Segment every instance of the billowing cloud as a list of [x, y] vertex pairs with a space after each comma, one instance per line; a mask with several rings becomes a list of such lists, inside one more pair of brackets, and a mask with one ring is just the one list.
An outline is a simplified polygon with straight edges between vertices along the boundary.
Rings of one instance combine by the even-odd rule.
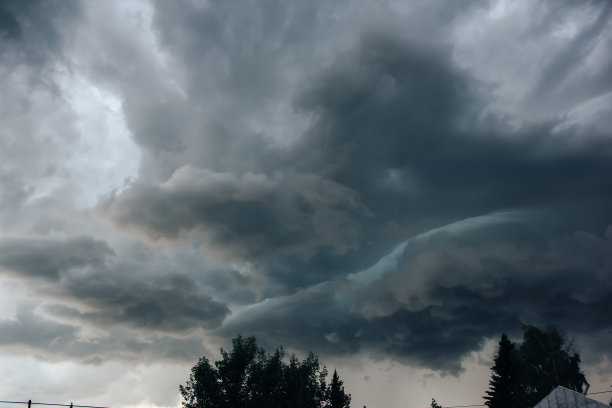
[[100, 364], [114, 360], [120, 360], [150, 362], [155, 361], [190, 362], [202, 353], [202, 340], [197, 336], [183, 337], [165, 336], [148, 338], [140, 335], [135, 336], [134, 332], [117, 327], [101, 333], [84, 330], [71, 324], [58, 322], [54, 317], [49, 320], [49, 315], [38, 311], [29, 306], [20, 309], [14, 320], [0, 322], [0, 345], [5, 349], [17, 354], [25, 354], [47, 361], [74, 361], [86, 364]]
[[[522, 323], [555, 324], [573, 333], [588, 333], [596, 339], [609, 338], [608, 314], [612, 311], [607, 304], [612, 291], [608, 276], [612, 260], [612, 246], [609, 226], [603, 235], [580, 232], [551, 236], [543, 235], [538, 223], [525, 223], [521, 216], [526, 214], [509, 213], [477, 218], [450, 225], [409, 239], [371, 268], [338, 280], [282, 298], [261, 302], [220, 328], [228, 334], [235, 331], [253, 332], [276, 343], [286, 343], [298, 348], [319, 350], [334, 355], [366, 350], [379, 358], [389, 358], [456, 373], [461, 370], [459, 358], [480, 347], [485, 339], [504, 331], [518, 335]], [[583, 345], [595, 346], [599, 342], [581, 337]], [[605, 347], [597, 346], [600, 353], [609, 353]]]
[[186, 275], [169, 271], [159, 276], [150, 274], [143, 276], [138, 269], [142, 266], [108, 259], [115, 255], [105, 242], [86, 237], [79, 237], [65, 240], [6, 240], [0, 243], [0, 266], [15, 279], [23, 281], [35, 295], [48, 297], [48, 303], [41, 308], [50, 316], [78, 327], [79, 323], [99, 328], [111, 328], [118, 325], [139, 329], [181, 334], [203, 327], [217, 327], [229, 311], [224, 304], [216, 301], [207, 293], [198, 291], [198, 285]]
[[56, 361], [104, 364], [109, 360], [189, 362], [240, 333], [257, 335], [262, 345], [316, 352], [330, 359], [391, 361], [464, 377], [465, 362], [504, 331], [518, 336], [521, 323], [554, 324], [576, 335], [577, 344], [588, 351], [588, 371], [602, 355], [609, 362], [610, 306], [612, 170], [609, 111], [612, 107], [610, 5], [604, 2], [461, 2], [341, 1], [337, 2], [117, 1], [5, 1], [0, 4], [0, 122], [0, 296], [0, 346], [4, 352]]
[[579, 207], [592, 206], [596, 212], [604, 212], [612, 190], [609, 180], [592, 175], [610, 172], [610, 160], [599, 142], [571, 150], [553, 140], [570, 137], [575, 130], [555, 131], [556, 122], [526, 125], [515, 131], [496, 118], [479, 117], [483, 102], [467, 76], [454, 68], [442, 53], [418, 49], [382, 34], [365, 38], [359, 49], [330, 68], [306, 88], [296, 103], [315, 118], [312, 126], [295, 144], [272, 151], [265, 145], [267, 162], [259, 164], [266, 173], [219, 173], [187, 167], [179, 168], [168, 180], [152, 185], [141, 183], [109, 197], [100, 207], [119, 224], [132, 226], [154, 237], [176, 239], [181, 231], [193, 235], [198, 242], [228, 253], [232, 261], [259, 262], [258, 268], [290, 285], [292, 279], [301, 288], [306, 273], [314, 284], [368, 266], [401, 239], [452, 221], [507, 208], [555, 206], [559, 203]]
[[5, 269], [25, 276], [38, 277], [54, 280], [58, 280], [62, 274], [71, 269], [102, 264], [106, 257], [113, 255], [112, 251], [105, 242], [97, 240], [85, 236], [70, 239], [54, 241], [48, 240], [5, 239], [0, 242], [0, 265]]

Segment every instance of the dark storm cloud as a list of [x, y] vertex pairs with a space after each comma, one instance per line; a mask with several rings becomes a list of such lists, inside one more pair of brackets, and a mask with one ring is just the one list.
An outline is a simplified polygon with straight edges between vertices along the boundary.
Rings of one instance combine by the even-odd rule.
[[64, 324], [51, 319], [28, 306], [20, 308], [14, 320], [0, 322], [0, 344], [4, 348], [31, 355], [46, 360], [74, 360], [85, 363], [94, 364], [99, 364], [112, 359], [121, 359], [145, 361], [171, 360], [176, 361], [192, 361], [203, 352], [202, 342], [199, 336], [182, 338], [163, 336], [152, 338], [144, 337], [116, 327], [97, 335], [93, 338], [83, 334], [83, 329], [76, 326]]
[[217, 327], [230, 310], [224, 304], [216, 301], [191, 279], [187, 275], [169, 271], [157, 276], [151, 273], [142, 275], [142, 267], [127, 260], [108, 259], [115, 255], [105, 242], [86, 237], [80, 237], [62, 240], [42, 239], [3, 240], [0, 244], [0, 263], [2, 269], [18, 280], [29, 279], [41, 279], [53, 281], [51, 285], [45, 283], [37, 289], [35, 281], [31, 291], [40, 296], [45, 296], [51, 303], [43, 308], [49, 314], [66, 321], [106, 328], [121, 325], [138, 329], [171, 333], [182, 335], [201, 327]]
[[[355, 192], [336, 183], [311, 175], [296, 175], [287, 180], [282, 177], [272, 179], [263, 174], [246, 173], [240, 176], [185, 167], [180, 169], [167, 181], [157, 186], [138, 184], [118, 195], [111, 195], [98, 206], [101, 212], [113, 216], [118, 225], [140, 229], [144, 226], [146, 234], [154, 239], [175, 239], [184, 237], [202, 241], [213, 248], [217, 257], [249, 262], [272, 258], [271, 268], [290, 260], [296, 263], [304, 258], [300, 251], [313, 252], [318, 259], [328, 257], [336, 259], [351, 250], [360, 228], [354, 218], [361, 219], [370, 217], [368, 209], [361, 205]], [[324, 278], [312, 271], [308, 276], [295, 277], [303, 282]]]
[[426, 217], [461, 218], [503, 208], [570, 200], [609, 200], [609, 182], [603, 177], [592, 176], [609, 170], [609, 143], [569, 150], [552, 142], [565, 136], [552, 130], [558, 123], [533, 124], [513, 132], [491, 117], [479, 121], [484, 102], [473, 91], [466, 77], [452, 68], [452, 63], [442, 56], [419, 50], [382, 35], [367, 40], [354, 59], [340, 63], [324, 76], [320, 82], [302, 98], [301, 106], [318, 116], [318, 121], [302, 140], [293, 159], [303, 161], [302, 168], [318, 172], [361, 193], [366, 205], [377, 215], [383, 214], [383, 209], [391, 211], [395, 219], [403, 219], [405, 212], [413, 221]]
[[79, 237], [54, 241], [46, 239], [0, 239], [0, 266], [7, 270], [14, 272], [24, 276], [58, 280], [62, 274], [73, 268], [82, 268], [88, 266], [102, 265], [107, 257], [113, 255], [113, 252], [104, 241], [96, 240], [90, 237]]
[[502, 214], [452, 225], [408, 240], [399, 254], [390, 256], [380, 275], [371, 270], [287, 297], [258, 304], [220, 329], [222, 333], [252, 332], [271, 344], [278, 343], [305, 350], [312, 349], [331, 355], [366, 351], [380, 358], [388, 358], [457, 374], [461, 370], [460, 357], [478, 349], [488, 337], [496, 337], [503, 332], [519, 335], [521, 323], [554, 324], [581, 338], [581, 346], [602, 353], [610, 353], [600, 339], [609, 339], [612, 287], [608, 279], [612, 264], [612, 226], [603, 235], [579, 232], [546, 237], [538, 229], [540, 225], [523, 222], [521, 216]]
[[135, 99], [128, 99], [126, 109], [134, 136], [145, 150], [143, 160], [144, 178], [165, 180], [178, 168], [186, 164], [223, 172], [268, 171], [278, 159], [266, 146], [277, 142], [286, 143], [300, 137], [306, 120], [295, 112], [290, 100], [303, 80], [316, 74], [352, 43], [357, 35], [354, 27], [384, 24], [401, 27], [416, 36], [425, 38], [433, 30], [440, 36], [445, 27], [429, 23], [440, 19], [450, 24], [455, 16], [471, 8], [467, 3], [455, 8], [444, 2], [430, 2], [412, 5], [413, 15], [393, 16], [393, 2], [380, 2], [375, 5], [364, 5], [359, 2], [329, 2], [321, 1], [280, 3], [263, 0], [251, 2], [247, 5], [230, 2], [214, 1], [203, 4], [191, 3], [171, 4], [164, 1], [155, 1], [154, 27], [163, 52], [170, 56], [180, 74], [178, 80], [182, 95], [166, 91], [164, 98], [150, 97], [158, 92], [134, 92]]
[[[594, 7], [594, 23], [558, 49], [536, 46], [544, 54], [532, 92], [524, 98], [524, 109], [535, 112], [512, 127], [514, 118], [491, 114], [495, 84], [484, 84], [458, 65], [452, 36], [455, 17], [472, 9], [441, 2], [413, 5], [401, 12], [392, 4], [309, 2], [154, 2], [128, 18], [111, 2], [4, 2], [0, 3], [0, 59], [20, 68], [6, 77], [7, 108], [2, 110], [7, 140], [0, 177], [0, 212], [17, 235], [89, 232], [90, 222], [107, 242], [123, 242], [126, 229], [143, 237], [148, 251], [132, 252], [93, 237], [0, 240], [0, 271], [42, 302], [36, 310], [19, 311], [14, 321], [0, 322], [0, 344], [42, 355], [91, 362], [138, 356], [190, 359], [201, 345], [194, 337], [202, 332], [228, 338], [238, 333], [255, 334], [268, 346], [282, 345], [332, 355], [358, 352], [455, 373], [461, 371], [460, 359], [503, 331], [520, 331], [520, 322], [553, 323], [586, 336], [610, 339], [610, 235], [612, 194], [610, 130], [588, 123], [569, 127], [566, 115], [579, 104], [610, 92], [608, 6]], [[117, 229], [110, 231], [65, 209], [82, 193], [63, 195], [70, 176], [36, 184], [55, 174], [69, 174], [66, 157], [79, 157], [78, 145], [95, 145], [102, 131], [80, 138], [78, 103], [69, 104], [62, 69], [77, 73], [74, 88], [90, 80], [93, 91], [111, 93], [142, 156], [138, 179], [101, 198], [95, 213], [112, 219]], [[572, 16], [566, 3], [549, 11], [532, 29], [549, 32], [559, 21]], [[202, 259], [181, 263], [179, 251], [195, 244]], [[65, 44], [66, 33], [77, 26], [85, 32]], [[154, 14], [151, 28], [146, 24], [147, 9]], [[605, 341], [588, 343], [605, 352]], [[491, 4], [473, 3], [492, 13]], [[228, 305], [240, 305], [232, 315]], [[96, 158], [105, 167], [105, 154]], [[78, 15], [77, 3], [87, 12]]]
[[[578, 136], [576, 128], [559, 129], [560, 119], [526, 124], [517, 129], [506, 125], [505, 119], [484, 114], [487, 90], [454, 65], [445, 48], [429, 49], [383, 33], [366, 35], [358, 49], [345, 55], [309, 82], [303, 83], [294, 105], [313, 120], [310, 127], [297, 142], [274, 152], [270, 145], [262, 145], [267, 162], [258, 164], [258, 175], [246, 184], [249, 173], [216, 173], [209, 170], [181, 169], [165, 182], [156, 184], [138, 184], [105, 200], [99, 208], [121, 225], [127, 225], [156, 238], [194, 240], [204, 246], [227, 251], [230, 259], [246, 261], [270, 279], [269, 288], [279, 281], [288, 297], [274, 298], [252, 307], [220, 328], [220, 334], [255, 333], [267, 342], [332, 353], [352, 353], [363, 349], [375, 355], [457, 373], [462, 358], [502, 331], [520, 330], [520, 322], [553, 323], [577, 332], [601, 335], [610, 327], [599, 312], [612, 293], [604, 278], [610, 267], [610, 242], [601, 232], [612, 222], [608, 209], [612, 201], [610, 143], [602, 137], [575, 147], [564, 142]], [[411, 243], [398, 267], [368, 287], [345, 281], [342, 276], [367, 268], [405, 238], [456, 221], [517, 207], [539, 210], [536, 216], [521, 212], [515, 223], [503, 223], [459, 233], [438, 232], [419, 244]], [[324, 281], [333, 281], [315, 289], [300, 289]], [[268, 288], [267, 296], [280, 293]], [[576, 286], [575, 280], [589, 276]], [[303, 184], [305, 177], [316, 182]]]
[[11, 58], [17, 57], [17, 61], [26, 56], [25, 62], [35, 64], [44, 62], [54, 54], [60, 51], [60, 43], [62, 39], [62, 28], [66, 27], [65, 23], [78, 15], [78, 3], [53, 0], [49, 1], [41, 0], [26, 1], [12, 0], [5, 0], [0, 3], [0, 42], [3, 46], [0, 57], [6, 57], [7, 52], [11, 51]]
[[363, 268], [372, 263], [400, 239], [448, 222], [505, 208], [546, 205], [558, 202], [609, 203], [612, 192], [612, 181], [602, 175], [612, 171], [608, 143], [571, 150], [553, 144], [555, 122], [532, 125], [513, 132], [492, 118], [483, 122], [479, 116], [482, 104], [467, 77], [453, 68], [445, 54], [411, 46], [385, 35], [373, 35], [365, 39], [359, 49], [324, 72], [298, 99], [298, 106], [316, 118], [311, 128], [290, 149], [277, 152], [267, 173], [234, 175], [187, 168], [180, 169], [167, 181], [158, 185], [139, 184], [104, 201], [100, 207], [120, 224], [142, 229], [152, 236], [174, 239], [182, 231], [206, 242], [209, 236], [217, 249], [228, 248], [233, 256], [244, 261], [260, 260], [259, 268], [287, 284], [293, 279], [301, 287], [307, 274], [309, 282], [323, 281], [336, 275]]
[[[123, 325], [133, 328], [182, 335], [201, 327], [211, 328], [218, 326], [229, 312], [228, 307], [204, 293], [187, 275], [169, 274], [158, 277], [142, 278], [135, 280], [124, 277], [130, 271], [121, 271], [109, 274], [98, 270], [96, 274], [74, 277], [63, 284], [63, 296], [68, 302], [75, 303], [74, 307], [61, 305], [51, 305], [45, 308], [46, 312], [60, 319], [94, 325], [100, 327], [112, 327], [116, 325]], [[89, 306], [90, 311], [79, 311], [79, 305]]]

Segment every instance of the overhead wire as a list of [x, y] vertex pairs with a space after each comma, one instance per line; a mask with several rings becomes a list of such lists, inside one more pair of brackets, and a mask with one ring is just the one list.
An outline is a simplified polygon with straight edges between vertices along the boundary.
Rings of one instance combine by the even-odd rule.
[[[111, 407], [94, 406], [86, 405], [68, 404], [48, 403], [42, 402], [22, 401], [10, 401], [0, 400], [0, 403], [19, 404], [37, 405], [52, 406], [70, 407], [77, 408], [109, 408]], [[467, 405], [454, 405], [450, 406], [446, 405], [440, 407], [442, 408], [465, 408], [482, 407], [487, 406], [484, 404], [471, 404]], [[604, 391], [592, 392], [587, 393], [586, 395], [594, 395], [599, 394], [612, 393], [612, 389], [608, 391]]]
[[23, 401], [10, 401], [0, 400], [0, 403], [21, 404], [34, 405], [57, 406], [67, 407], [86, 408], [109, 408], [111, 407], [91, 406], [87, 405], [67, 404], [49, 403], [43, 402]]

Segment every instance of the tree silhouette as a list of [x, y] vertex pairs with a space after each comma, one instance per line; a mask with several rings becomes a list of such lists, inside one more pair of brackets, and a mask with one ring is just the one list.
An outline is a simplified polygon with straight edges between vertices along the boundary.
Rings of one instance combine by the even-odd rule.
[[340, 380], [336, 370], [334, 370], [331, 382], [329, 386], [329, 408], [346, 408], [350, 407], [351, 395], [345, 393], [342, 380]]
[[220, 352], [223, 359], [215, 363], [217, 369], [221, 393], [221, 397], [225, 406], [237, 408], [246, 407], [249, 399], [248, 390], [245, 384], [249, 375], [247, 370], [254, 361], [259, 352], [263, 353], [263, 351], [259, 351], [254, 337], [244, 338], [240, 335], [232, 340], [232, 350], [228, 353], [222, 348]]
[[201, 357], [198, 362], [191, 370], [190, 376], [186, 386], [180, 385], [179, 390], [184, 399], [183, 406], [186, 408], [210, 408], [224, 406], [221, 402], [221, 393], [219, 385], [218, 374], [216, 370], [211, 366], [207, 358]]
[[322, 407], [326, 402], [326, 384], [325, 379], [327, 375], [327, 371], [325, 367], [321, 369], [319, 365], [318, 358], [311, 352], [301, 363], [293, 354], [288, 364], [285, 369], [285, 376], [286, 390], [285, 395], [288, 407], [300, 407], [309, 408]]
[[485, 404], [490, 408], [514, 408], [519, 406], [521, 397], [521, 387], [519, 381], [519, 362], [517, 358], [515, 347], [506, 334], [502, 334], [498, 347], [498, 351], [492, 369], [492, 376], [489, 383], [490, 387], [484, 398], [486, 400]]
[[283, 361], [284, 355], [283, 349], [279, 348], [271, 355], [266, 355], [260, 350], [257, 354], [255, 359], [251, 364], [249, 370], [249, 375], [246, 385], [250, 406], [254, 408], [280, 408], [286, 399], [286, 383], [283, 370], [285, 369]]
[[524, 330], [523, 341], [518, 354], [520, 361], [524, 399], [523, 403], [530, 407], [536, 404], [556, 387], [560, 385], [583, 394], [588, 383], [579, 366], [580, 362], [580, 355], [573, 350], [573, 341], [568, 341], [560, 330], [552, 326], [542, 330], [532, 325], [525, 325]]
[[560, 330], [552, 326], [543, 330], [531, 325], [524, 325], [523, 343], [517, 349], [504, 333], [499, 343], [498, 352], [493, 365], [490, 387], [485, 396], [485, 404], [491, 408], [528, 407], [534, 406], [557, 386], [562, 386], [582, 393], [588, 385], [586, 378], [580, 369], [580, 356], [573, 348], [573, 342], [567, 340]]
[[273, 354], [266, 354], [264, 350], [258, 347], [254, 337], [243, 337], [239, 335], [232, 340], [232, 348], [229, 352], [221, 349], [221, 360], [215, 362], [214, 368], [204, 356], [192, 369], [190, 376], [185, 386], [180, 385], [179, 389], [184, 399], [183, 408], [350, 408], [350, 395], [345, 394], [343, 384], [336, 371], [329, 386], [326, 384], [327, 369], [320, 366], [317, 356], [310, 352], [302, 362], [294, 355], [290, 356], [288, 364], [284, 359], [285, 355], [283, 349], [279, 347]]

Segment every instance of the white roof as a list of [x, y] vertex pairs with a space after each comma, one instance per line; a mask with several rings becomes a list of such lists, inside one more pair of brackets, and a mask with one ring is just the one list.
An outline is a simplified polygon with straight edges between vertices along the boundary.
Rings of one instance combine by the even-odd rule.
[[560, 386], [558, 386], [549, 394], [536, 405], [532, 408], [611, 408], [606, 404], [602, 403], [589, 398], [584, 395]]

